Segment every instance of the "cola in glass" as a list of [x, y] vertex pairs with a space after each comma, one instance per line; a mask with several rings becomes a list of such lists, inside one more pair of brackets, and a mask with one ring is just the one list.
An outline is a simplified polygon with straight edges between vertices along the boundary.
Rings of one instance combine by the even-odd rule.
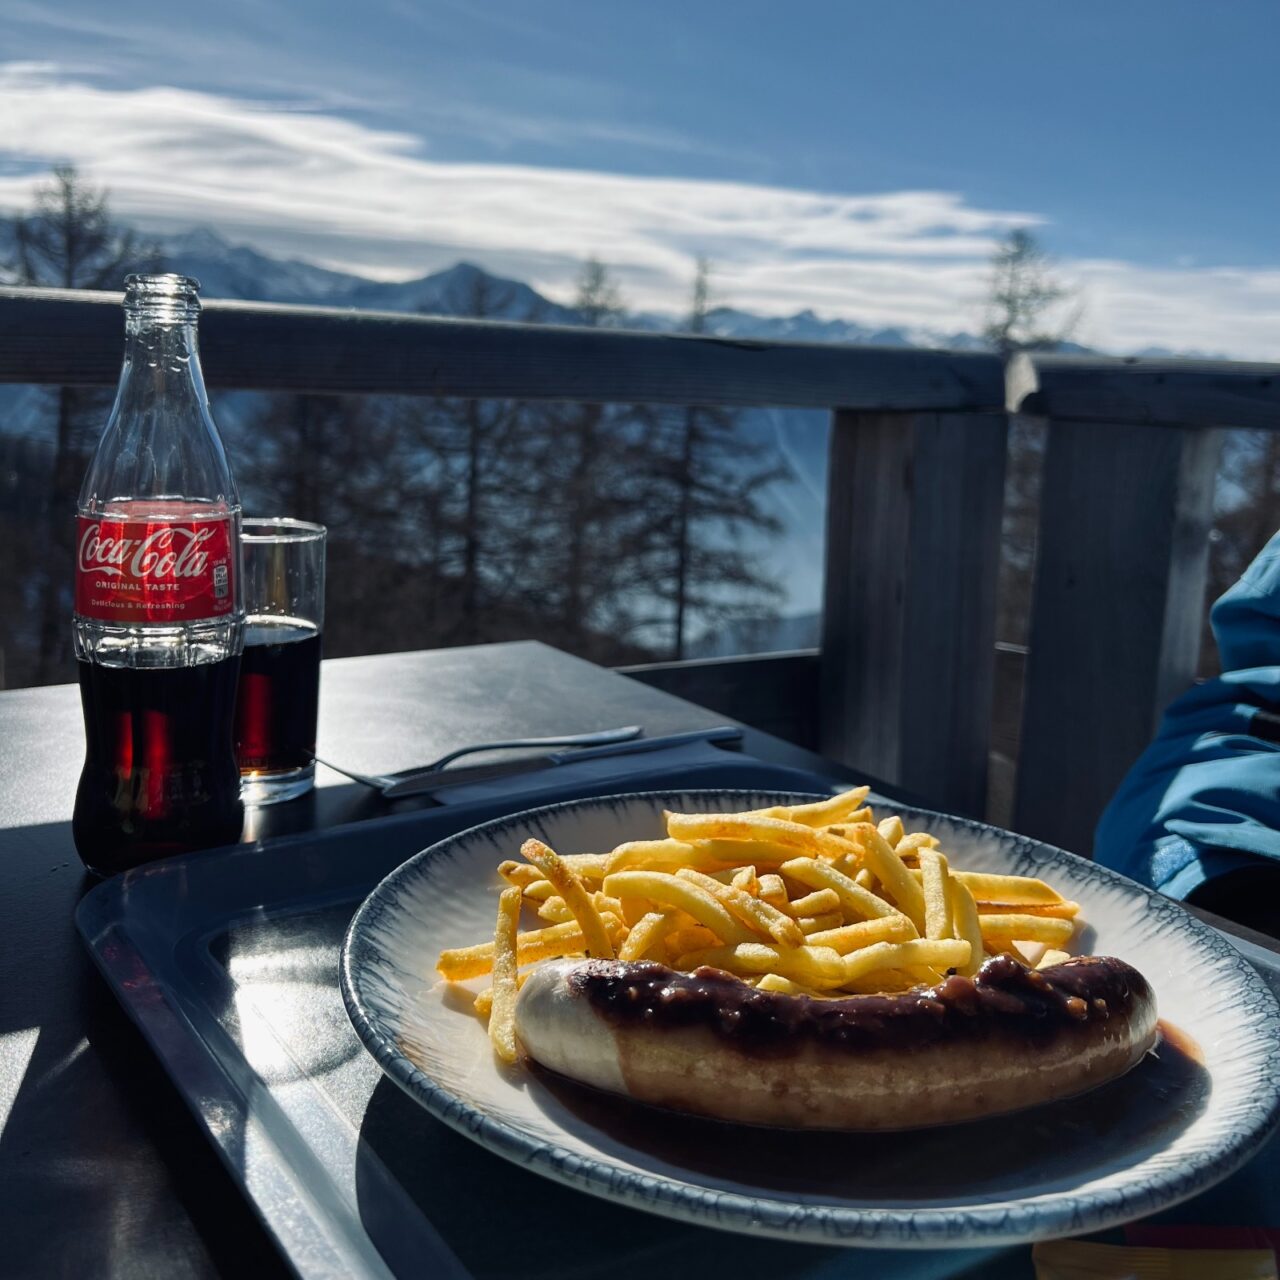
[[241, 506], [220, 437], [210, 412], [197, 350], [198, 282], [177, 275], [134, 275], [126, 279], [124, 360], [116, 399], [82, 486], [78, 505], [73, 628], [86, 732], [86, 757], [74, 804], [73, 833], [77, 849], [89, 869], [107, 875], [173, 854], [235, 842], [244, 818], [233, 735], [236, 688], [244, 634], [240, 537]]
[[286, 617], [254, 616], [246, 625], [236, 720], [237, 752], [241, 770], [258, 780], [309, 768], [313, 764], [316, 741], [322, 635], [314, 623]]
[[247, 517], [242, 524], [241, 548], [246, 616], [244, 648], [236, 714], [236, 741], [241, 774], [241, 793], [247, 805], [258, 807], [282, 803], [306, 795], [314, 785], [324, 602], [326, 529], [321, 525], [289, 517]]

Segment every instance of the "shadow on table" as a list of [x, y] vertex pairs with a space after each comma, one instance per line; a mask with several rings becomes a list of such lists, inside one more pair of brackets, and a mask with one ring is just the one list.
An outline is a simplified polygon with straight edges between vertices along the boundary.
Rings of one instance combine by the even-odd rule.
[[434, 1226], [469, 1274], [480, 1280], [592, 1280], [605, 1274], [612, 1280], [651, 1280], [656, 1273], [671, 1277], [732, 1275], [743, 1280], [816, 1280], [848, 1276], [926, 1280], [944, 1277], [1025, 1278], [1030, 1263], [1027, 1246], [1001, 1250], [889, 1252], [800, 1244], [717, 1231], [643, 1213], [563, 1187], [488, 1152], [431, 1117], [389, 1080], [383, 1080], [375, 1090], [364, 1117], [355, 1178], [362, 1224], [395, 1274], [406, 1277], [423, 1274], [422, 1259], [405, 1235], [404, 1206], [387, 1195], [388, 1182], [398, 1183]]
[[4, 1239], [0, 1267], [4, 1276], [178, 1274], [284, 1274], [277, 1254], [146, 1042], [120, 1007], [75, 934], [74, 906], [96, 882], [85, 873], [74, 851], [69, 823], [50, 823], [0, 831], [0, 951], [9, 961], [0, 1009], [0, 1090], [12, 1104], [0, 1127], [0, 1198]]

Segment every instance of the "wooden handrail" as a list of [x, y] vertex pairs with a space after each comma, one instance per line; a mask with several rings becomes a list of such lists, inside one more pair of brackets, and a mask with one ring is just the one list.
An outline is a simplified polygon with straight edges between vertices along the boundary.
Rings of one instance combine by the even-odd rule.
[[[202, 362], [208, 385], [240, 389], [602, 402], [856, 408], [870, 410], [1000, 409], [1006, 396], [1002, 362], [991, 354], [791, 343], [428, 317], [416, 315], [212, 300], [205, 304], [201, 325]], [[62, 385], [114, 383], [122, 349], [121, 294], [0, 287], [0, 381]]]
[[1280, 364], [1178, 359], [1120, 358], [1023, 353], [1013, 357], [1008, 370], [1008, 411], [1058, 419], [1188, 427], [1280, 428]]

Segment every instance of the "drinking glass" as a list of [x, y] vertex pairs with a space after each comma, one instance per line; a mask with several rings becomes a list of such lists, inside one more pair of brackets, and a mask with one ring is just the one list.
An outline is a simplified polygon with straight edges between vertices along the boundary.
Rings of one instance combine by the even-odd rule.
[[246, 631], [237, 696], [236, 743], [244, 804], [269, 805], [298, 797], [313, 788], [324, 605], [326, 529], [321, 525], [281, 517], [244, 519], [242, 537]]

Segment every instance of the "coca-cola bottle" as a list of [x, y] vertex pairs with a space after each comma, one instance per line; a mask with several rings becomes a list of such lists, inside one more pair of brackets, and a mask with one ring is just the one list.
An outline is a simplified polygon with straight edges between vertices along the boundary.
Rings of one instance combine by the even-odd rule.
[[83, 484], [78, 504], [74, 628], [86, 734], [86, 758], [76, 797], [73, 824], [75, 845], [88, 868], [107, 875], [166, 855], [235, 842], [244, 819], [233, 737], [236, 689], [244, 626], [240, 564], [240, 504], [219, 434], [211, 416], [197, 353], [198, 282], [178, 275], [132, 275], [126, 280], [124, 362], [115, 402]]

